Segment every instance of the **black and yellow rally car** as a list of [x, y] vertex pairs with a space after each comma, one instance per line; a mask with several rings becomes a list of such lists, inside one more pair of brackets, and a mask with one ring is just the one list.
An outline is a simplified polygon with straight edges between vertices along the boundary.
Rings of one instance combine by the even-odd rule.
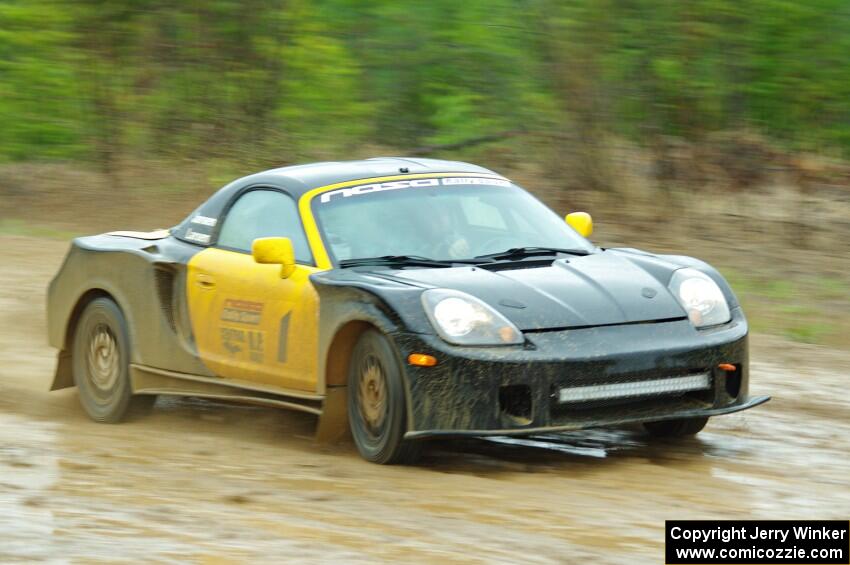
[[464, 435], [519, 435], [636, 422], [657, 436], [691, 435], [701, 430], [709, 417], [748, 409], [769, 399], [748, 396], [748, 325], [732, 290], [716, 270], [690, 257], [654, 255], [633, 249], [601, 249], [588, 242], [592, 221], [586, 213], [569, 214], [565, 222], [519, 186], [490, 170], [465, 163], [422, 159], [381, 158], [280, 168], [242, 178], [222, 188], [173, 229], [147, 233], [115, 232], [77, 239], [48, 291], [49, 339], [59, 353], [53, 389], [77, 386], [83, 408], [96, 421], [117, 422], [133, 404], [149, 404], [160, 394], [189, 395], [291, 408], [319, 415], [319, 434], [329, 438], [350, 431], [362, 457], [382, 464], [412, 459], [422, 438]]

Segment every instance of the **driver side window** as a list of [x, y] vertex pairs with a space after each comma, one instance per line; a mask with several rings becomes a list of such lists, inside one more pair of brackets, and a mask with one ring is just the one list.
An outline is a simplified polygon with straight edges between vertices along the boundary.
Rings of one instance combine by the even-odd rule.
[[285, 194], [274, 190], [252, 190], [242, 195], [228, 211], [218, 237], [217, 245], [227, 249], [250, 253], [253, 240], [264, 237], [287, 237], [292, 241], [297, 263], [312, 263], [312, 255], [301, 222], [296, 203], [292, 198]]

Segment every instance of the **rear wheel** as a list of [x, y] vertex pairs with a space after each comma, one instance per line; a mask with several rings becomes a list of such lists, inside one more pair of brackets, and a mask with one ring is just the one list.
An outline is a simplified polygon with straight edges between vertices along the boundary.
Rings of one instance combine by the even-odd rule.
[[77, 387], [81, 404], [92, 420], [104, 423], [115, 423], [124, 419], [130, 409], [148, 408], [155, 402], [156, 396], [133, 396], [129, 376], [130, 346], [126, 322], [120, 308], [109, 298], [98, 298], [88, 304], [82, 314], [74, 332], [72, 352], [74, 381]]
[[643, 424], [647, 432], [654, 437], [666, 437], [671, 438], [676, 437], [693, 436], [700, 432], [706, 425], [708, 421], [708, 417], [700, 418], [677, 419], [654, 422], [648, 422]]
[[393, 346], [385, 336], [376, 330], [368, 330], [362, 334], [354, 348], [349, 369], [348, 384], [348, 402], [349, 422], [353, 438], [362, 457], [369, 461], [382, 464], [411, 463], [418, 457], [419, 445], [415, 442], [405, 441], [403, 437], [406, 430], [407, 412], [404, 384], [399, 361]]

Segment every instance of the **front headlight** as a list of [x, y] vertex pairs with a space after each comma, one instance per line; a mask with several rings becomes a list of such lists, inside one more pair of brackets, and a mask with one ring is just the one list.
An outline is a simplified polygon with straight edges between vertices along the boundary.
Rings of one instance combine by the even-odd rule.
[[497, 345], [520, 344], [524, 341], [521, 332], [505, 317], [482, 301], [464, 292], [442, 289], [431, 289], [422, 292], [422, 301], [423, 307], [431, 323], [441, 338], [450, 343], [461, 345]]
[[709, 276], [695, 269], [689, 268], [684, 268], [674, 272], [669, 285], [671, 291], [685, 310], [690, 320], [695, 327], [699, 328], [721, 324], [728, 322], [731, 318], [729, 307], [721, 289]]

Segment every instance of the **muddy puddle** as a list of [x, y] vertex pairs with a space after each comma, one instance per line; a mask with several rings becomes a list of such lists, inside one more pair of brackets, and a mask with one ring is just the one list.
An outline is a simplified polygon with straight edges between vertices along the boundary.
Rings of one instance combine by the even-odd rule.
[[361, 461], [352, 445], [326, 447], [312, 443], [313, 416], [188, 399], [160, 399], [150, 415], [116, 426], [92, 424], [85, 418], [72, 391], [46, 393], [55, 355], [46, 345], [43, 312], [44, 291], [66, 248], [64, 243], [0, 236], [0, 562], [80, 562], [243, 563], [297, 561], [489, 563], [662, 562], [663, 520], [690, 518], [849, 518], [850, 506], [850, 403], [846, 395], [850, 353], [798, 345], [757, 335], [753, 340], [753, 394], [773, 394], [773, 402], [748, 412], [717, 418], [695, 439], [679, 443], [649, 442], [635, 429], [596, 430], [519, 439], [500, 438], [432, 442], [418, 467], [380, 467]]

